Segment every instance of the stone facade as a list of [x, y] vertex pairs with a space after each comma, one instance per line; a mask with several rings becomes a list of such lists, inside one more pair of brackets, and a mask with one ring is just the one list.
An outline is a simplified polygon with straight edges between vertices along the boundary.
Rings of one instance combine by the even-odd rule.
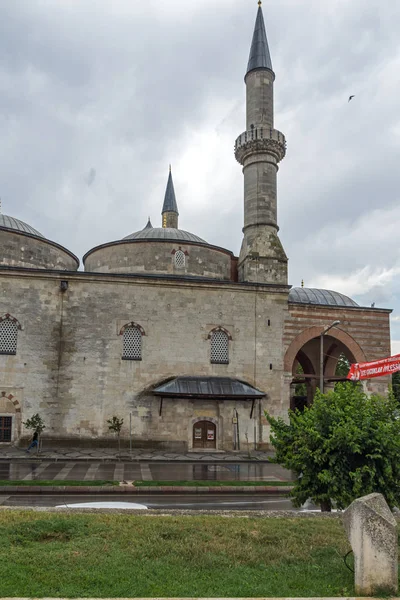
[[[174, 447], [191, 447], [193, 419], [209, 417], [218, 421], [217, 446], [221, 449], [232, 448], [232, 420], [234, 407], [238, 409], [242, 444], [249, 438], [253, 443], [255, 428], [257, 444], [267, 442], [262, 416], [265, 409], [282, 416], [287, 408], [281, 399], [283, 367], [281, 343], [286, 312], [288, 288], [262, 288], [234, 283], [191, 281], [120, 276], [110, 278], [103, 274], [68, 273], [68, 289], [63, 292], [60, 287], [60, 275], [52, 274], [29, 276], [8, 271], [1, 276], [0, 314], [11, 310], [23, 328], [18, 334], [18, 347], [16, 356], [0, 356], [0, 380], [5, 391], [12, 390], [22, 406], [24, 419], [36, 412], [43, 414], [47, 427], [44, 435], [61, 440], [108, 437], [106, 419], [115, 414], [125, 419], [123, 435], [127, 436], [129, 413], [133, 414], [133, 434], [137, 443], [169, 443]], [[165, 399], [160, 417], [158, 399], [150, 392], [157, 384], [179, 374], [202, 376], [234, 377], [267, 392], [266, 398], [255, 410], [250, 421], [251, 401], [230, 401]], [[133, 320], [144, 330], [141, 361], [122, 360], [122, 327]], [[222, 327], [230, 333], [229, 364], [211, 364], [209, 334], [215, 327]]]

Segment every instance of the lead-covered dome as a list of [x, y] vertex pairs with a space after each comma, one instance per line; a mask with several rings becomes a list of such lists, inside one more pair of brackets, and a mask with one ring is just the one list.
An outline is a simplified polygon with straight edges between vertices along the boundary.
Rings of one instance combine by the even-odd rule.
[[43, 238], [45, 237], [34, 228], [22, 221], [13, 217], [2, 214], [0, 214], [0, 228], [4, 228], [13, 230]]
[[354, 300], [343, 294], [330, 290], [311, 288], [295, 287], [290, 290], [289, 295], [289, 302], [302, 304], [325, 305], [339, 307], [357, 307], [359, 306]]
[[183, 230], [172, 228], [155, 228], [146, 226], [143, 230], [131, 234], [123, 238], [125, 240], [145, 239], [152, 240], [170, 240], [186, 242], [186, 241], [207, 244], [207, 242], [195, 234]]

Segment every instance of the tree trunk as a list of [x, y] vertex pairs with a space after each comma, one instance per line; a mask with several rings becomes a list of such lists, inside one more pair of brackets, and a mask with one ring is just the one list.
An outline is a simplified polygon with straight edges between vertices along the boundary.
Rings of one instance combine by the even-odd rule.
[[329, 499], [328, 501], [324, 501], [320, 503], [321, 511], [322, 512], [331, 512], [332, 508], [331, 502]]

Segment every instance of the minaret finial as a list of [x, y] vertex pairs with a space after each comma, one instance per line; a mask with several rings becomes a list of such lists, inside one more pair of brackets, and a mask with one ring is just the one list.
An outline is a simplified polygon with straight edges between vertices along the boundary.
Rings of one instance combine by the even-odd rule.
[[304, 280], [302, 279], [301, 283], [301, 287], [304, 288]]
[[262, 0], [258, 0], [258, 6], [261, 7], [262, 5]]
[[171, 173], [171, 164], [169, 164], [169, 173]]

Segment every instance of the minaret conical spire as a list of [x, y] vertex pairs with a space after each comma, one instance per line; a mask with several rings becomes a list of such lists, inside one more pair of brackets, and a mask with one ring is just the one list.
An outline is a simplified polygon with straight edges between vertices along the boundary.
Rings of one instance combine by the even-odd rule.
[[169, 174], [162, 212], [162, 228], [178, 228], [178, 218], [179, 214], [176, 199], [172, 176], [171, 167], [170, 165], [169, 170]]
[[273, 71], [267, 38], [261, 3], [259, 1], [259, 6], [255, 26], [246, 74], [255, 69], [268, 69]]

